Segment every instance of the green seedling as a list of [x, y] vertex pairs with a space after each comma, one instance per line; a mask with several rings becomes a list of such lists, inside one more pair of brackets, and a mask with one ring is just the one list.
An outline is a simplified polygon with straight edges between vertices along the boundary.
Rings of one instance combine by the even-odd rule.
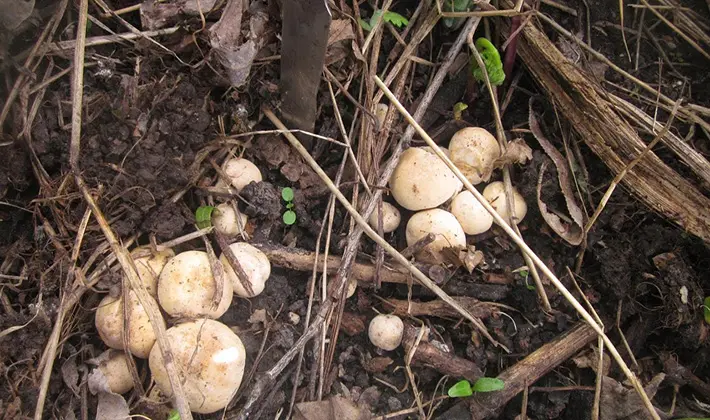
[[467, 109], [468, 105], [462, 102], [459, 102], [454, 105], [453, 112], [454, 120], [458, 121], [462, 120], [462, 115], [463, 111]]
[[400, 28], [407, 25], [409, 23], [408, 19], [401, 15], [395, 12], [388, 11], [383, 14], [382, 10], [375, 10], [372, 16], [368, 22], [360, 18], [359, 21], [360, 26], [366, 31], [370, 32], [375, 25], [380, 15], [384, 21], [389, 23]]
[[449, 398], [459, 398], [472, 396], [476, 392], [482, 393], [498, 391], [504, 389], [505, 384], [502, 380], [495, 378], [482, 377], [477, 380], [472, 387], [468, 380], [462, 380], [453, 385], [448, 391]]
[[203, 229], [212, 226], [212, 222], [211, 220], [213, 211], [216, 209], [212, 206], [202, 206], [197, 208], [195, 212], [195, 217], [198, 228]]
[[295, 211], [293, 210], [295, 206], [293, 202], [294, 196], [294, 192], [291, 188], [287, 187], [282, 189], [282, 197], [286, 204], [287, 211], [282, 215], [283, 221], [286, 225], [293, 225], [296, 221], [297, 217]]
[[[505, 79], [505, 74], [499, 52], [493, 44], [486, 38], [477, 38], [475, 44], [477, 49], [480, 54], [492, 85], [497, 86], [501, 85]], [[474, 56], [471, 60], [472, 71], [474, 78], [480, 82], [485, 82], [485, 77], [483, 71], [478, 65], [478, 64]]]
[[704, 299], [703, 310], [704, 308], [704, 319], [707, 324], [710, 324], [710, 296]]
[[[473, 1], [469, 0], [442, 0], [442, 8], [444, 12], [466, 12], [470, 11]], [[456, 29], [464, 22], [465, 18], [449, 17], [445, 17], [442, 19], [445, 26], [450, 29]]]
[[180, 420], [180, 416], [178, 411], [176, 409], [172, 409], [174, 410], [171, 410], [167, 418], [167, 420]]

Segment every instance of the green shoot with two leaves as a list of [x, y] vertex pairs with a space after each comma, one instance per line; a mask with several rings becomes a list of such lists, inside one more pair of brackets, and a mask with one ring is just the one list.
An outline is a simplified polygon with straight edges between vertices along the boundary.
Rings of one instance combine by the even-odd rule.
[[397, 27], [400, 28], [407, 25], [409, 23], [408, 19], [401, 15], [395, 12], [388, 11], [383, 14], [383, 11], [378, 9], [374, 12], [368, 23], [360, 17], [359, 22], [360, 26], [366, 31], [370, 32], [381, 15], [384, 22], [388, 22]]
[[286, 203], [287, 211], [282, 215], [283, 221], [286, 225], [293, 225], [296, 221], [296, 214], [294, 210], [293, 210], [295, 206], [293, 202], [294, 196], [294, 192], [291, 188], [287, 187], [282, 189], [282, 198]]
[[501, 390], [505, 388], [505, 384], [502, 380], [495, 378], [481, 377], [472, 386], [468, 380], [462, 380], [453, 385], [448, 391], [448, 396], [452, 398], [459, 398], [472, 396], [476, 392], [482, 393], [483, 392], [492, 392]]
[[[492, 85], [497, 86], [502, 85], [505, 79], [505, 74], [499, 52], [493, 44], [486, 38], [477, 38], [475, 42], [476, 48], [480, 54]], [[480, 82], [484, 82], [485, 80], [483, 70], [479, 67], [475, 57], [471, 57], [471, 66], [474, 78]]]

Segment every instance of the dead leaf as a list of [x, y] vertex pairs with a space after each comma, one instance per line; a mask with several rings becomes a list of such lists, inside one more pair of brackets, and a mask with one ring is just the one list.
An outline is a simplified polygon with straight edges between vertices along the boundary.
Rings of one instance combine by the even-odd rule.
[[98, 402], [95, 420], [121, 420], [130, 418], [130, 411], [127, 403], [121, 395], [111, 393], [101, 392], [98, 397]]
[[513, 140], [507, 144], [506, 149], [503, 155], [495, 160], [493, 164], [493, 169], [501, 168], [509, 164], [525, 164], [527, 161], [532, 160], [532, 149], [527, 145], [523, 139], [518, 138]]
[[548, 206], [541, 200], [542, 181], [545, 171], [547, 163], [545, 161], [541, 166], [537, 189], [537, 199], [539, 208], [544, 220], [559, 236], [572, 245], [578, 245], [582, 242], [584, 235], [584, 230], [585, 216], [581, 209], [577, 203], [574, 191], [569, 169], [566, 161], [562, 155], [550, 142], [543, 134], [533, 109], [534, 100], [531, 98], [529, 105], [529, 126], [534, 136], [542, 146], [547, 155], [551, 158], [557, 169], [559, 187], [565, 199], [566, 204], [573, 223], [565, 222], [557, 215], [548, 210]]
[[484, 262], [484, 254], [480, 250], [476, 250], [475, 246], [469, 244], [468, 249], [460, 251], [459, 256], [460, 260], [462, 261], [464, 266], [470, 274], [479, 265]]
[[355, 39], [355, 35], [352, 28], [352, 24], [350, 20], [344, 19], [338, 19], [332, 20], [329, 32], [329, 36], [327, 44], [329, 46], [337, 42], [346, 40]]
[[267, 318], [266, 309], [258, 309], [253, 312], [253, 314], [249, 317], [248, 322], [251, 324], [260, 324], [258, 323], [266, 324], [267, 320]]
[[[591, 368], [595, 373], [599, 374], [598, 370], [599, 362], [599, 355], [598, 348], [592, 346], [592, 349], [585, 351], [581, 353], [577, 356], [572, 359], [576, 366], [580, 368]], [[607, 354], [605, 353], [603, 357], [602, 370], [601, 374], [605, 376], [609, 374], [610, 369], [611, 365], [611, 360]]]
[[301, 403], [295, 405], [293, 420], [367, 420], [372, 418], [372, 414], [360, 408], [353, 402], [345, 398], [339, 396], [335, 396], [327, 400]]
[[27, 0], [23, 1], [17, 0], [0, 0], [0, 10], [3, 10], [0, 14], [0, 26], [1, 26], [10, 31], [17, 29], [22, 23], [30, 17], [34, 9], [35, 4], [35, 0]]
[[78, 368], [76, 362], [76, 357], [79, 353], [75, 353], [70, 356], [67, 359], [61, 366], [62, 377], [64, 382], [75, 395], [79, 399], [79, 373]]
[[212, 10], [217, 2], [216, 0], [174, 0], [170, 2], [159, 2], [152, 0], [147, 0], [140, 3], [140, 15], [142, 28], [145, 30], [154, 30], [162, 28], [178, 23], [181, 19], [181, 15], [193, 16], [197, 16], [206, 14]]
[[374, 373], [380, 373], [386, 370], [393, 362], [392, 358], [386, 357], [375, 357], [361, 363], [363, 367], [367, 372]]
[[[616, 420], [620, 419], [629, 420], [644, 420], [650, 418], [643, 403], [637, 393], [633, 388], [627, 388], [612, 378], [605, 376], [602, 381], [602, 387], [600, 407], [600, 419], [607, 420]], [[653, 400], [658, 388], [665, 378], [665, 374], [659, 372], [644, 388], [649, 399]]]
[[341, 323], [341, 328], [347, 335], [352, 336], [362, 333], [365, 329], [365, 317], [361, 315], [350, 312], [344, 311], [342, 316]]

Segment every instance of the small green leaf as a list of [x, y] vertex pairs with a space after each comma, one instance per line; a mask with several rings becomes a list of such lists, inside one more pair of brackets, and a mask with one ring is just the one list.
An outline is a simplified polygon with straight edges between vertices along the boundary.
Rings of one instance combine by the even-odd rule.
[[293, 225], [296, 221], [296, 214], [294, 211], [288, 210], [290, 211], [286, 211], [283, 215], [283, 222], [287, 225]]
[[407, 18], [395, 12], [389, 11], [383, 14], [383, 20], [390, 23], [395, 26], [399, 28], [408, 25], [409, 22]]
[[454, 398], [467, 397], [473, 395], [473, 392], [471, 388], [470, 382], [466, 380], [462, 380], [453, 385], [448, 391], [448, 397]]
[[502, 380], [495, 378], [482, 377], [478, 379], [472, 388], [474, 392], [489, 392], [501, 390], [505, 388], [505, 384]]
[[174, 410], [171, 410], [167, 418], [167, 420], [180, 420], [180, 416], [178, 411], [176, 409], [172, 409]]
[[358, 21], [363, 30], [368, 32], [372, 30], [372, 28], [370, 24], [366, 21], [361, 18], [359, 18]]
[[704, 310], [704, 319], [706, 323], [710, 324], [710, 296], [704, 299], [704, 306], [703, 304]]
[[[505, 74], [499, 52], [491, 42], [486, 38], [477, 38], [475, 44], [477, 49], [480, 54], [490, 81], [492, 85], [497, 86], [502, 85], [505, 79]], [[482, 69], [479, 68], [475, 57], [472, 57], [472, 70], [474, 78], [481, 82], [485, 81], [485, 77]]]
[[195, 217], [197, 226], [201, 229], [209, 227], [212, 225], [211, 220], [211, 216], [216, 207], [210, 206], [200, 206], [195, 212]]
[[287, 187], [282, 189], [282, 197], [284, 201], [289, 202], [293, 201], [294, 197], [294, 192], [291, 188]]
[[454, 105], [453, 109], [454, 119], [458, 121], [462, 120], [462, 112], [468, 108], [468, 105], [462, 102], [459, 102]]
[[290, 202], [286, 205], [287, 210], [288, 209], [293, 209], [295, 207], [294, 203]]

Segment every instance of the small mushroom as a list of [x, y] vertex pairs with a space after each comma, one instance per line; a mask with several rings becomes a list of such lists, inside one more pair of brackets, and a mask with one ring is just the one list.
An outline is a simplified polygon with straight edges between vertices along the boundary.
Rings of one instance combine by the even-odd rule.
[[491, 228], [493, 222], [493, 218], [478, 200], [473, 195], [470, 191], [467, 190], [460, 193], [452, 200], [451, 207], [451, 212], [456, 218], [461, 225], [465, 233], [469, 235], [475, 235], [483, 233], [487, 231]]
[[162, 308], [172, 317], [189, 318], [206, 317], [215, 319], [221, 317], [227, 310], [232, 300], [233, 289], [232, 284], [226, 275], [223, 284], [223, 293], [216, 308], [212, 307], [213, 297], [216, 287], [207, 252], [193, 250], [180, 253], [168, 261], [159, 278], [158, 287], [158, 300]]
[[[209, 319], [202, 319], [176, 325], [166, 331], [166, 338], [172, 350], [173, 362], [179, 374], [191, 412], [203, 414], [213, 413], [226, 407], [240, 386], [244, 373], [246, 361], [246, 351], [239, 337], [227, 326], [217, 321]], [[160, 389], [167, 396], [172, 396], [172, 389], [160, 349], [156, 346], [150, 354], [149, 365], [153, 378]]]
[[[123, 296], [115, 297], [108, 295], [99, 303], [95, 316], [95, 325], [100, 337], [107, 346], [114, 349], [123, 350], [124, 308]], [[129, 321], [128, 330], [128, 344], [130, 353], [139, 358], [147, 358], [156, 340], [155, 334], [146, 311], [139, 301], [135, 292], [129, 291], [128, 316]]]
[[[132, 389], [134, 385], [132, 376], [128, 366], [128, 362], [125, 352], [110, 349], [102, 353], [96, 360], [100, 362], [96, 368], [106, 381], [105, 383], [110, 391], [116, 394], [123, 394]], [[91, 375], [96, 376], [96, 371], [92, 371]], [[89, 379], [90, 383], [93, 379]]]
[[501, 154], [500, 147], [495, 137], [485, 129], [478, 127], [469, 127], [458, 131], [452, 138], [449, 145], [450, 155], [452, 161], [461, 171], [472, 184], [475, 185], [488, 180], [493, 170], [493, 165], [495, 161]]
[[[509, 222], [510, 218], [505, 191], [504, 182], [496, 181], [487, 185], [483, 191], [482, 195], [489, 201], [491, 205], [502, 218], [508, 222]], [[516, 218], [518, 222], [522, 221], [527, 212], [527, 206], [524, 199], [520, 193], [513, 187], [512, 192]]]
[[435, 240], [422, 249], [417, 255], [417, 259], [423, 262], [433, 264], [439, 264], [445, 261], [442, 252], [446, 248], [464, 248], [466, 244], [466, 240], [464, 231], [461, 225], [456, 218], [450, 213], [441, 209], [432, 209], [415, 213], [409, 220], [406, 227], [406, 241], [408, 246], [411, 246], [430, 233], [435, 234]]
[[370, 341], [376, 346], [387, 351], [391, 351], [397, 348], [401, 343], [404, 330], [404, 326], [403, 322], [398, 316], [394, 315], [379, 314], [373, 318], [369, 325], [368, 334]]
[[235, 294], [239, 296], [247, 298], [256, 296], [261, 294], [270, 275], [271, 267], [269, 259], [263, 252], [251, 245], [245, 242], [238, 242], [230, 245], [230, 248], [247, 276], [254, 294], [250, 295], [244, 287], [229, 263], [228, 259], [223, 253], [220, 259], [224, 267], [226, 276], [230, 281]]
[[348, 282], [348, 288], [346, 294], [346, 299], [348, 299], [354, 295], [357, 289], [358, 284], [357, 280], [353, 277], [351, 277]]
[[[393, 205], [384, 201], [382, 204], [382, 217], [383, 233], [390, 233], [397, 229], [401, 220], [401, 215], [398, 209]], [[379, 213], [377, 207], [368, 220], [369, 225], [375, 230], [377, 231], [378, 227]]]
[[240, 225], [243, 230], [247, 222], [247, 216], [235, 210], [231, 204], [227, 203], [222, 203], [217, 206], [212, 213], [211, 220], [212, 224], [217, 231], [228, 237], [234, 237], [240, 233]]
[[415, 211], [437, 207], [453, 197], [461, 188], [461, 182], [439, 157], [432, 152], [421, 148], [410, 148], [403, 153], [397, 166], [394, 171], [390, 180], [390, 187], [394, 198], [402, 207]]
[[[239, 192], [247, 185], [253, 181], [256, 182], [261, 182], [263, 178], [258, 167], [248, 160], [243, 158], [233, 158], [228, 160], [227, 160], [223, 166], [223, 170], [228, 177], [232, 188]], [[220, 179], [217, 183], [217, 187], [225, 188], [227, 185], [224, 180]]]

